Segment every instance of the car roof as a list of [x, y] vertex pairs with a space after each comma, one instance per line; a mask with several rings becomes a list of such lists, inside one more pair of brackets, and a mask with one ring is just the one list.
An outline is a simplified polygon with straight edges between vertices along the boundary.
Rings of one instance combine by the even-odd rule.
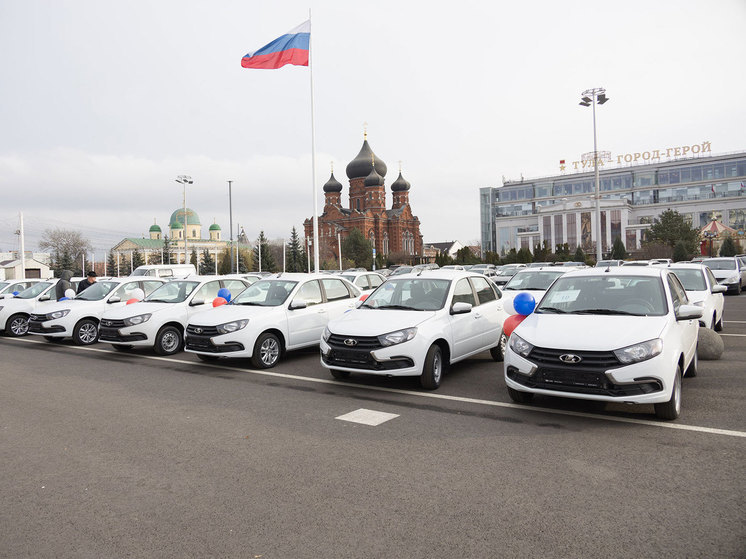
[[564, 277], [594, 276], [603, 277], [647, 276], [656, 277], [661, 277], [669, 266], [634, 266], [630, 267], [611, 267], [607, 268], [601, 267], [591, 267], [574, 270], [568, 272]]
[[389, 277], [388, 282], [400, 279], [410, 279], [414, 277], [418, 277], [424, 279], [444, 279], [451, 280], [469, 277], [483, 278], [486, 279], [485, 275], [478, 272], [474, 272], [469, 270], [459, 270], [438, 268], [438, 269], [415, 271], [405, 274], [401, 274], [393, 277]]

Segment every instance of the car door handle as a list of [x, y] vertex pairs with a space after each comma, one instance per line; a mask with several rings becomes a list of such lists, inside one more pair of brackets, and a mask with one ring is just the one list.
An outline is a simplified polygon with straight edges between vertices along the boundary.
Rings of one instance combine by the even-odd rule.
[[474, 313], [474, 318], [476, 319], [481, 318], [481, 314], [479, 313]]

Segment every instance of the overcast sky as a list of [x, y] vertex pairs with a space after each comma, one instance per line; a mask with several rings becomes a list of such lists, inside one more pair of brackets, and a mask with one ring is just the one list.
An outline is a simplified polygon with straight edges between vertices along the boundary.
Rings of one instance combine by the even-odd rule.
[[186, 198], [205, 226], [217, 220], [228, 238], [228, 178], [233, 180], [233, 219], [254, 239], [262, 229], [269, 238], [283, 238], [313, 215], [309, 68], [290, 66], [277, 70], [241, 69], [241, 58], [305, 21], [311, 7], [318, 202], [320, 211], [332, 161], [347, 205], [348, 182], [344, 170], [362, 146], [364, 122], [372, 149], [387, 165], [387, 207], [400, 162], [411, 185], [410, 202], [426, 242], [458, 240], [465, 244], [479, 239], [479, 188], [515, 179], [558, 174], [558, 160], [574, 161], [593, 149], [592, 110], [577, 105], [582, 90], [604, 86], [610, 99], [597, 113], [599, 148], [616, 155], [711, 142], [713, 154], [745, 150], [746, 121], [746, 4], [745, 0], [584, 2], [568, 1], [344, 1], [48, 0], [0, 0], [0, 251], [17, 249], [18, 212], [24, 212], [27, 250], [35, 248], [44, 229], [58, 227], [82, 230], [101, 254], [126, 236], [145, 236], [154, 219], [166, 230], [170, 213], [182, 205], [182, 187], [174, 181], [180, 173], [194, 177]]

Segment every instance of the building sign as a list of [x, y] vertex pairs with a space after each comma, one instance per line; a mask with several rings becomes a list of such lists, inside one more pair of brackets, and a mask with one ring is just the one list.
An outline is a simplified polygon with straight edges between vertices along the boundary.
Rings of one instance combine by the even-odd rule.
[[[604, 152], [604, 155], [608, 153], [610, 157], [598, 157], [598, 164], [599, 167], [615, 163], [618, 165], [629, 164], [644, 164], [685, 157], [690, 157], [707, 153], [711, 153], [711, 142], [705, 141], [700, 144], [695, 144], [688, 146], [681, 146], [617, 155], [616, 158], [610, 156], [610, 152]], [[584, 157], [579, 161], [572, 161], [569, 165], [573, 171], [581, 171], [592, 170], [594, 167], [594, 157]], [[560, 171], [563, 172], [568, 168], [564, 159], [560, 161]]]

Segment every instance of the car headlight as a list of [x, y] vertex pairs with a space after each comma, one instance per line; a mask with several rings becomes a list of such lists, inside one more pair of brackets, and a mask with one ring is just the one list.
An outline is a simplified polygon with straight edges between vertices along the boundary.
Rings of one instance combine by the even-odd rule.
[[244, 328], [250, 320], [246, 319], [239, 320], [230, 322], [219, 325], [216, 328], [219, 334], [226, 334], [234, 332]]
[[385, 347], [402, 343], [410, 340], [417, 334], [417, 327], [413, 327], [392, 332], [379, 336], [378, 339], [382, 346]]
[[614, 351], [614, 353], [621, 363], [626, 365], [643, 361], [650, 359], [658, 355], [662, 352], [662, 340], [658, 338], [623, 348]]
[[152, 314], [150, 313], [145, 313], [147, 314], [138, 315], [128, 318], [123, 319], [125, 326], [132, 326], [141, 324], [147, 321], [151, 318]]
[[523, 357], [527, 357], [529, 353], [530, 353], [534, 346], [526, 341], [515, 333], [513, 333], [509, 339], [509, 345], [512, 350]]
[[324, 330], [322, 336], [323, 341], [328, 341], [332, 334], [327, 325]]
[[52, 312], [47, 315], [48, 319], [58, 319], [63, 317], [70, 313], [70, 309], [65, 309], [67, 310], [63, 310]]

